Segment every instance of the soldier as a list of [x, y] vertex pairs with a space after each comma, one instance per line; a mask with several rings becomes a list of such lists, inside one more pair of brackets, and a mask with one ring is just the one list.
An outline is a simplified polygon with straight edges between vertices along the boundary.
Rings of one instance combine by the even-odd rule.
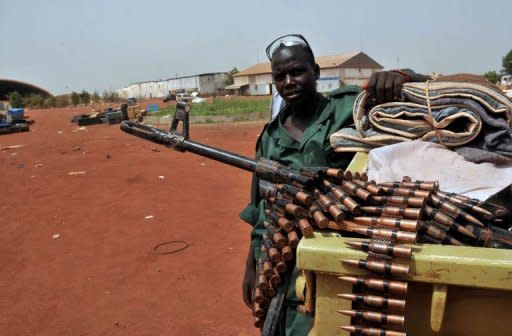
[[[352, 123], [352, 107], [356, 96], [361, 88], [354, 86], [345, 86], [332, 92], [326, 98], [316, 91], [316, 82], [321, 71], [315, 61], [313, 52], [305, 38], [300, 35], [285, 35], [270, 43], [266, 50], [271, 64], [273, 81], [277, 90], [286, 103], [277, 118], [266, 125], [257, 142], [256, 157], [274, 160], [295, 169], [306, 166], [325, 166], [339, 168], [346, 168], [352, 158], [352, 154], [343, 154], [335, 153], [329, 144], [329, 138], [332, 133]], [[256, 265], [256, 261], [260, 254], [265, 215], [266, 202], [259, 197], [257, 188], [259, 179], [254, 175], [252, 187], [252, 201], [240, 214], [241, 218], [253, 226], [249, 251], [246, 263], [246, 269], [242, 285], [244, 302], [251, 307]], [[283, 282], [289, 287], [283, 291], [286, 295], [279, 318], [265, 322], [264, 335], [269, 324], [273, 324], [278, 335], [307, 335], [312, 325], [312, 318], [300, 312], [295, 308], [301, 303], [295, 294], [295, 281], [299, 273], [293, 266], [288, 273], [288, 280]], [[370, 78], [367, 89], [372, 99], [378, 103], [398, 99], [402, 84], [412, 79], [425, 80], [424, 76], [399, 71], [377, 72]]]

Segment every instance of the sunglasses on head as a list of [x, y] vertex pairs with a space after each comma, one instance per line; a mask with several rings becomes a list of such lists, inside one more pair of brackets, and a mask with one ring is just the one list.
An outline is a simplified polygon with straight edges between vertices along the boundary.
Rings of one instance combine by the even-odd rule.
[[290, 34], [279, 37], [270, 43], [266, 48], [266, 53], [269, 60], [271, 60], [274, 53], [282, 46], [286, 47], [299, 46], [307, 47], [310, 51], [311, 49], [306, 39], [302, 35], [298, 34]]

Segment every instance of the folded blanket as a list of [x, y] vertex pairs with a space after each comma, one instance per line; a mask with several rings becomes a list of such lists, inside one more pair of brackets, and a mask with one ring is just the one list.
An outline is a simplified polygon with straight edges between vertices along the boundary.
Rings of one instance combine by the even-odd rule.
[[[418, 83], [407, 83], [403, 85], [401, 101], [381, 104], [368, 109], [367, 93], [363, 92], [357, 97], [353, 108], [354, 128], [343, 128], [330, 137], [331, 145], [337, 152], [368, 151], [373, 148], [404, 141], [419, 140], [434, 142], [459, 151], [467, 160], [475, 162], [512, 162], [512, 139], [511, 135], [512, 103], [501, 91], [480, 81], [471, 82], [447, 81], [433, 81]], [[471, 80], [475, 78], [465, 75], [464, 79]]]

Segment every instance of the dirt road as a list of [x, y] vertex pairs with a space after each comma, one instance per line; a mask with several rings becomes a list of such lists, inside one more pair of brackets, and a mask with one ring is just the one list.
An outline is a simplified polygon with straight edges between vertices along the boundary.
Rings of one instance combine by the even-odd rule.
[[[250, 313], [241, 300], [241, 281], [250, 228], [239, 220], [238, 213], [247, 204], [249, 196], [250, 174], [191, 154], [181, 154], [125, 134], [116, 126], [98, 125], [80, 129], [68, 121], [79, 109], [57, 109], [27, 113], [36, 121], [30, 132], [0, 136], [0, 146], [24, 145], [16, 149], [0, 149], [0, 227], [0, 330], [6, 335], [257, 335]], [[223, 125], [191, 126], [191, 134], [195, 140], [251, 156], [262, 123]], [[186, 240], [191, 247], [176, 254], [158, 255], [153, 250], [154, 246], [167, 240]]]

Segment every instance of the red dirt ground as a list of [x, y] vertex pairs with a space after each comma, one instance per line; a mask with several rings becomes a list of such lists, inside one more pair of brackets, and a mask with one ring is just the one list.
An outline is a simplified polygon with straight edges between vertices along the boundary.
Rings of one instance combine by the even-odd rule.
[[[238, 218], [238, 213], [248, 203], [251, 174], [192, 154], [178, 153], [123, 133], [118, 126], [94, 125], [81, 130], [69, 121], [72, 115], [86, 111], [78, 109], [33, 110], [26, 114], [36, 121], [30, 132], [0, 136], [0, 147], [21, 144], [23, 148], [0, 150], [0, 186], [3, 190], [0, 200], [0, 330], [6, 335], [257, 335], [250, 312], [241, 299], [241, 284], [250, 228]], [[191, 125], [192, 139], [249, 156], [253, 155], [255, 141], [262, 126], [262, 122], [249, 124]], [[190, 248], [176, 254], [158, 255], [152, 251], [155, 245], [166, 240], [187, 240]], [[67, 175], [74, 171], [86, 171], [85, 175]]]

